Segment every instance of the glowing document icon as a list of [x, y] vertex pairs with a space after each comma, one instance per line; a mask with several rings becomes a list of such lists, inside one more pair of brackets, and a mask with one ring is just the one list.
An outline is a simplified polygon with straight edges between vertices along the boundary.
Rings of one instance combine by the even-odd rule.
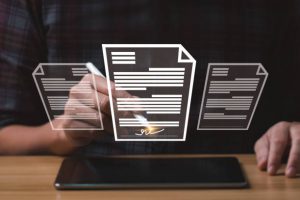
[[[90, 81], [85, 81], [81, 79], [89, 72], [85, 63], [40, 63], [32, 74], [41, 98], [50, 123], [53, 130], [103, 130], [103, 126], [101, 116], [98, 96], [96, 90], [92, 90]], [[88, 125], [87, 123], [77, 124], [71, 128], [66, 128], [58, 127], [58, 123], [52, 123], [53, 118], [57, 121], [66, 119], [87, 120], [92, 120], [96, 123], [93, 125]], [[78, 98], [74, 99], [69, 96], [70, 89], [78, 83], [77, 90], [73, 92], [81, 96], [85, 96], [85, 98]], [[92, 87], [96, 88], [95, 79], [93, 79]], [[64, 114], [64, 111], [71, 111], [67, 114]], [[95, 111], [95, 106], [98, 106], [97, 111]], [[66, 107], [67, 100], [69, 102]], [[94, 102], [96, 99], [97, 103]]]
[[268, 74], [261, 63], [210, 63], [208, 67], [206, 81], [202, 99], [198, 125], [198, 130], [248, 130], [257, 105], [267, 78]]
[[[109, 88], [109, 94], [112, 111], [113, 125], [115, 137], [115, 141], [185, 141], [187, 128], [194, 76], [196, 62], [188, 52], [180, 44], [168, 45], [142, 45], [103, 45], [103, 52]], [[117, 96], [125, 91], [129, 92], [133, 97], [127, 98]], [[110, 81], [115, 83], [113, 88]], [[131, 115], [127, 113], [136, 113]]]

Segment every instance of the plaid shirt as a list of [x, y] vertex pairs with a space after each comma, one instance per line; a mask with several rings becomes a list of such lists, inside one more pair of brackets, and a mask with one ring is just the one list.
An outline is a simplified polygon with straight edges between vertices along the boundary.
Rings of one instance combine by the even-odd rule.
[[[274, 88], [282, 95], [291, 96], [286, 89], [294, 86], [295, 82], [291, 83], [289, 78], [292, 73], [299, 73], [299, 32], [300, 2], [296, 0], [286, 1], [275, 0], [271, 1], [256, 0], [252, 1], [236, 0], [206, 0], [198, 1], [187, 0], [183, 1], [137, 0], [126, 1], [122, 0], [105, 1], [97, 0], [84, 1], [80, 0], [1, 0], [0, 5], [0, 127], [12, 124], [39, 125], [48, 122], [31, 75], [36, 66], [41, 62], [92, 62], [104, 73], [101, 43], [115, 44], [124, 43], [181, 43], [197, 59], [197, 67], [190, 122], [187, 143], [143, 142], [114, 142], [112, 136], [107, 136], [100, 139], [81, 151], [96, 154], [129, 153], [148, 153], [181, 151], [188, 146], [192, 149], [197, 149], [201, 152], [213, 151], [240, 152], [247, 152], [252, 150], [253, 143], [269, 126], [277, 121], [285, 119], [285, 111], [279, 110], [276, 115], [273, 110], [283, 104], [271, 100], [278, 97], [274, 92]], [[265, 90], [264, 96], [257, 111], [260, 118], [256, 118], [252, 123], [251, 134], [224, 133], [212, 132], [208, 134], [196, 133], [196, 129], [206, 68], [209, 62], [262, 62], [271, 75]], [[281, 66], [289, 66], [289, 74]], [[279, 82], [283, 78], [285, 82]]]

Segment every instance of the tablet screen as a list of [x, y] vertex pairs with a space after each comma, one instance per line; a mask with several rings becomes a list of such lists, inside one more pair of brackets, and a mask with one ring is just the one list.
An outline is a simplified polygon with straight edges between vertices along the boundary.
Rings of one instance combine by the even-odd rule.
[[120, 188], [142, 188], [177, 187], [203, 187], [207, 188], [226, 187], [244, 187], [248, 184], [244, 176], [237, 159], [231, 157], [215, 158], [213, 158], [69, 158], [64, 160], [55, 183], [56, 188], [61, 189], [67, 189]]

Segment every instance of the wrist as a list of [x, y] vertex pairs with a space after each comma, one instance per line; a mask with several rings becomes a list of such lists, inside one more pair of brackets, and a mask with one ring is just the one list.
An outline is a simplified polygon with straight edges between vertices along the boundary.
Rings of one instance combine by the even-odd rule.
[[52, 137], [53, 138], [48, 150], [50, 153], [58, 155], [66, 155], [70, 154], [74, 151], [80, 146], [76, 144], [71, 140], [67, 137], [65, 130], [63, 130], [63, 125], [56, 120], [54, 120], [51, 122], [57, 125], [55, 126], [62, 130], [53, 130], [51, 131]]

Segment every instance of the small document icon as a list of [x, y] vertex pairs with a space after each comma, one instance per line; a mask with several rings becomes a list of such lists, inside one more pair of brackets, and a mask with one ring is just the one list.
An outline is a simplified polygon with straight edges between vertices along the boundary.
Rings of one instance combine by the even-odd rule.
[[198, 126], [198, 130], [248, 130], [257, 105], [265, 84], [268, 74], [261, 63], [210, 63], [208, 67], [205, 85], [201, 105]]
[[[93, 75], [93, 82], [81, 80], [85, 75], [89, 73], [85, 63], [40, 63], [32, 74], [50, 123], [53, 130], [104, 130], [100, 113], [99, 99], [96, 90], [92, 90], [91, 84], [96, 89], [95, 79]], [[66, 128], [58, 127], [58, 123], [53, 123], [54, 118], [57, 121], [61, 120], [72, 119], [80, 121], [89, 120], [96, 122], [92, 125], [88, 125], [88, 123], [78, 123], [71, 128]], [[77, 84], [77, 90], [72, 92], [80, 96], [85, 98], [75, 98], [69, 97], [70, 89]], [[98, 106], [97, 111], [95, 113], [95, 106]], [[94, 102], [96, 99], [97, 103]], [[65, 112], [69, 114], [64, 114]]]
[[[125, 45], [113, 45], [103, 44], [103, 51], [106, 73], [108, 81], [110, 102], [111, 103], [114, 133], [116, 141], [185, 141], [187, 129], [189, 113], [196, 62], [190, 54], [180, 44], [168, 45], [158, 44], [160, 45], [139, 44]], [[126, 92], [130, 94], [130, 97], [121, 97], [117, 95]], [[114, 82], [113, 91], [111, 86], [112, 82]]]

